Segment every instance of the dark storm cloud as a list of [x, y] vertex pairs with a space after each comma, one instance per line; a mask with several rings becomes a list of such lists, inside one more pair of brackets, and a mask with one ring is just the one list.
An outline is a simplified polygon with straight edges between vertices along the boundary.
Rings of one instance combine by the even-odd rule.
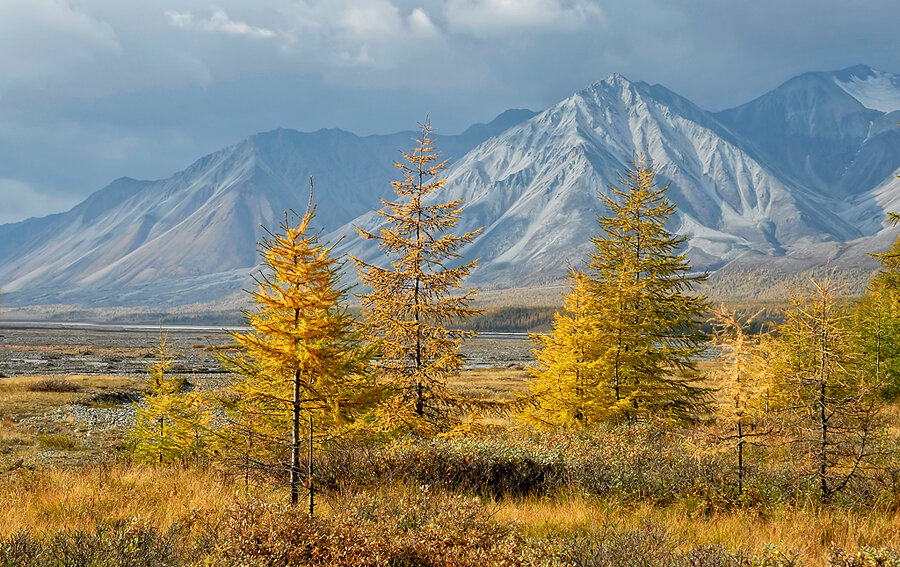
[[749, 100], [798, 73], [866, 63], [888, 71], [900, 71], [894, 0], [810, 0], [739, 2], [728, 0], [448, 0], [273, 0], [263, 3], [247, 1], [2, 0], [0, 8], [0, 192], [10, 206], [0, 213], [0, 222], [61, 210], [120, 175], [148, 178], [165, 177], [206, 153], [256, 132], [283, 126], [308, 130], [336, 126], [363, 134], [410, 128], [429, 111], [439, 129], [450, 134], [511, 107], [543, 108], [615, 71], [634, 79], [661, 83], [709, 109], [721, 109]]

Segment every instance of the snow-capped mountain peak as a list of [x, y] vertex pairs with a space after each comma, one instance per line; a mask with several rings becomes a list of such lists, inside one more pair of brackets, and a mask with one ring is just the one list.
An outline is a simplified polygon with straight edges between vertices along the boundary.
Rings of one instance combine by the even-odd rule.
[[[668, 226], [686, 238], [685, 251], [695, 268], [715, 270], [732, 260], [751, 266], [794, 254], [813, 264], [852, 241], [860, 244], [852, 261], [867, 260], [869, 238], [885, 236], [881, 221], [900, 201], [900, 131], [895, 110], [900, 110], [900, 77], [862, 66], [836, 72], [803, 74], [741, 107], [713, 114], [664, 87], [612, 74], [537, 114], [526, 110], [510, 111], [455, 136], [437, 136], [436, 146], [451, 162], [442, 199], [460, 198], [465, 205], [458, 230], [484, 229], [465, 253], [480, 260], [471, 282], [495, 288], [556, 284], [588, 254], [604, 208], [600, 193], [615, 185], [634, 156], [647, 156], [657, 169], [659, 186], [670, 184], [668, 196], [678, 207]], [[0, 283], [6, 304], [81, 303], [89, 305], [176, 304], [213, 300], [241, 288], [258, 259], [255, 243], [263, 226], [276, 226], [285, 209], [305, 206], [309, 176], [315, 175], [318, 227], [337, 250], [371, 260], [384, 257], [357, 236], [356, 225], [375, 231], [382, 219], [372, 212], [391, 191], [398, 151], [408, 149], [415, 132], [360, 137], [335, 129], [306, 133], [283, 129], [262, 133], [203, 158], [168, 179], [154, 181], [118, 180], [66, 213], [0, 226]]]
[[900, 75], [893, 74], [873, 69], [863, 65], [859, 65], [834, 74], [833, 80], [835, 84], [867, 108], [887, 113], [900, 110]]

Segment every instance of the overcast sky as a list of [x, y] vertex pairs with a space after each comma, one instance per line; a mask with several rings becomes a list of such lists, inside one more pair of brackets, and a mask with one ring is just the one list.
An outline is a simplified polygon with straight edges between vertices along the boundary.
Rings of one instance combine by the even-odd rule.
[[439, 133], [456, 133], [475, 122], [486, 122], [507, 108], [542, 109], [612, 73], [664, 85], [708, 109], [718, 110], [744, 103], [803, 71], [837, 70], [860, 62], [900, 74], [900, 19], [895, 0], [365, 0], [0, 0], [0, 223], [63, 211], [121, 175], [150, 180], [167, 177], [204, 155], [258, 132], [284, 126], [307, 131], [334, 126], [360, 134], [384, 133], [413, 128], [429, 112]]

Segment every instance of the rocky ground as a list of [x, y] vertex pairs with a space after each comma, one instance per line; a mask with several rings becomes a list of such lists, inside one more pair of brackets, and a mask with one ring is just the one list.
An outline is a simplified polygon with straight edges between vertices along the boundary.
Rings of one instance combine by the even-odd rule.
[[[76, 374], [103, 374], [133, 376], [145, 375], [147, 366], [155, 360], [160, 341], [160, 330], [146, 327], [110, 326], [89, 326], [17, 324], [0, 324], [0, 376]], [[215, 374], [221, 372], [213, 354], [215, 347], [225, 346], [232, 341], [223, 330], [196, 328], [168, 328], [163, 331], [169, 350], [177, 360], [173, 371], [197, 374]]]
[[[149, 326], [12, 323], [0, 323], [0, 472], [21, 466], [75, 463], [108, 459], [126, 443], [125, 433], [133, 423], [136, 403], [140, 401], [148, 366], [157, 360], [161, 330]], [[476, 395], [496, 395], [495, 389], [508, 389], [507, 379], [519, 387], [524, 373], [520, 368], [532, 360], [532, 342], [524, 335], [485, 334], [469, 342], [464, 349], [470, 376], [479, 384], [470, 392]], [[193, 387], [216, 388], [226, 377], [215, 357], [215, 350], [232, 344], [232, 338], [222, 329], [198, 327], [170, 327], [163, 331], [170, 354], [176, 360], [171, 372], [182, 373]], [[41, 390], [38, 382], [58, 380], [71, 385], [71, 391]], [[502, 372], [487, 380], [480, 374], [490, 368], [508, 368], [515, 377], [509, 378]], [[469, 391], [468, 378], [462, 375], [454, 381]]]
[[[145, 375], [147, 366], [155, 360], [160, 340], [160, 329], [147, 326], [114, 326], [59, 324], [6, 323], [0, 322], [0, 377], [9, 376], [75, 374], [93, 374], [135, 376]], [[221, 370], [214, 354], [215, 349], [230, 345], [233, 341], [224, 330], [204, 327], [168, 327], [163, 331], [168, 348], [176, 360], [173, 372], [205, 376], [221, 375]], [[526, 364], [532, 359], [532, 342], [523, 334], [483, 334], [468, 343], [462, 350], [469, 367], [505, 367]]]

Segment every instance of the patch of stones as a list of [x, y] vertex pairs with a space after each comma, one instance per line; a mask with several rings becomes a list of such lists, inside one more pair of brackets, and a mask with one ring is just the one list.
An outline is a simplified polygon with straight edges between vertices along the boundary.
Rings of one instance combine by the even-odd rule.
[[87, 429], [88, 436], [91, 431], [102, 431], [115, 428], [124, 430], [133, 426], [135, 420], [136, 408], [133, 404], [129, 404], [107, 408], [99, 408], [76, 404], [71, 404], [58, 408], [41, 416], [22, 419], [21, 423], [33, 425], [35, 430], [41, 432], [46, 428], [42, 425], [48, 422], [67, 424], [78, 424], [80, 429]]

